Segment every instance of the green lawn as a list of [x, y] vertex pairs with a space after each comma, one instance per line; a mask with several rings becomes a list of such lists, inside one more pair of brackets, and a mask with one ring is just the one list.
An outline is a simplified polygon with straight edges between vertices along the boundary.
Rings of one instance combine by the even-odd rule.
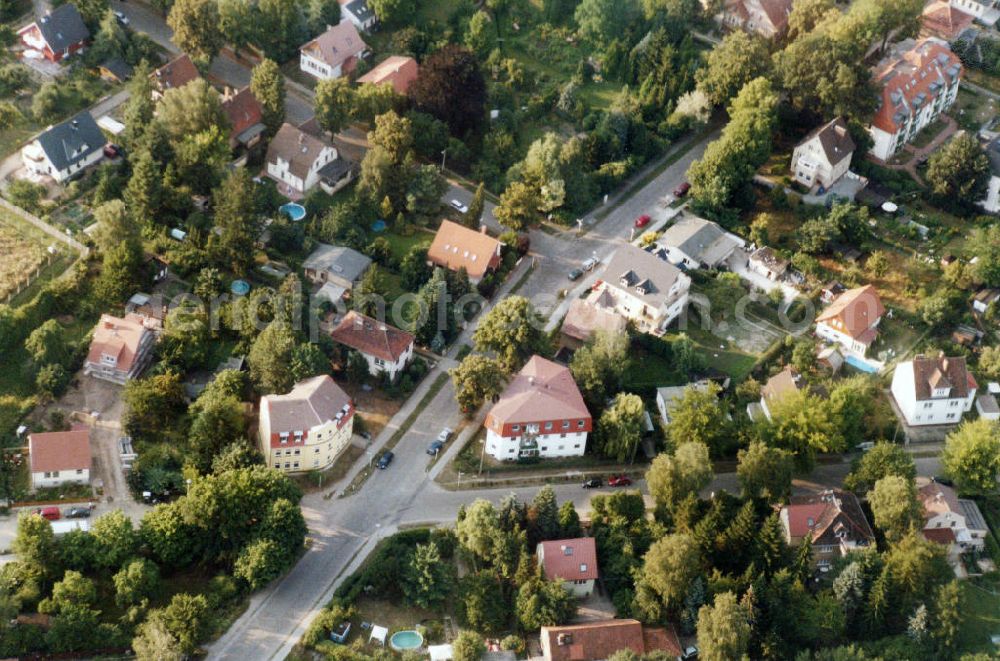
[[968, 580], [961, 583], [964, 597], [963, 612], [963, 624], [959, 637], [959, 650], [964, 653], [985, 652], [996, 652], [996, 647], [991, 643], [990, 636], [1000, 635], [1000, 578], [994, 576]]
[[421, 230], [415, 230], [411, 235], [404, 235], [388, 230], [376, 236], [384, 237], [389, 243], [392, 251], [393, 258], [398, 261], [402, 260], [405, 256], [414, 246], [423, 245], [429, 246], [434, 236], [428, 232]]

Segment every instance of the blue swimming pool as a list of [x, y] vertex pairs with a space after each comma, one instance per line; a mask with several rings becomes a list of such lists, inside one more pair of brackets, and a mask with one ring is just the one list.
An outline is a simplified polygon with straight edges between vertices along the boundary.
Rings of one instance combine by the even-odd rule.
[[372, 225], [372, 231], [378, 233], [382, 232], [386, 230], [387, 226], [386, 222], [382, 219], [377, 219]]
[[239, 279], [233, 281], [231, 285], [231, 292], [238, 296], [243, 296], [250, 292], [251, 286], [248, 282], [244, 280]]
[[420, 648], [423, 644], [423, 640], [422, 636], [418, 631], [412, 630], [400, 631], [392, 635], [390, 639], [390, 645], [394, 650], [398, 651], [415, 650]]
[[845, 356], [845, 362], [855, 368], [863, 372], [873, 374], [878, 372], [880, 368], [852, 355]]
[[293, 221], [300, 221], [306, 216], [306, 209], [300, 204], [290, 202], [279, 207], [279, 211], [285, 214]]

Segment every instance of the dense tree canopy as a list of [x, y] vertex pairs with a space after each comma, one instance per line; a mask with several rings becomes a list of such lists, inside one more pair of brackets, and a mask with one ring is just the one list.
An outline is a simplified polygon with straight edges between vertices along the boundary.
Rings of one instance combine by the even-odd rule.
[[485, 119], [486, 85], [478, 63], [473, 53], [459, 46], [449, 44], [429, 56], [421, 64], [420, 77], [410, 85], [408, 92], [417, 109], [434, 116], [448, 124], [453, 135], [461, 137], [479, 131]]

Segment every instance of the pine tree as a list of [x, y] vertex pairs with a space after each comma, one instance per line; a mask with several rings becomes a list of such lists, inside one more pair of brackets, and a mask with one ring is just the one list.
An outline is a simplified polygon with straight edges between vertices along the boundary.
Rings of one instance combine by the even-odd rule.
[[883, 635], [885, 622], [890, 606], [891, 576], [887, 570], [883, 570], [873, 583], [869, 592], [864, 617], [864, 629], [869, 636], [876, 637]]
[[259, 231], [254, 195], [254, 185], [247, 170], [243, 168], [235, 168], [226, 178], [214, 193], [215, 221], [221, 232], [218, 238], [218, 260], [238, 275], [245, 275], [253, 263], [256, 243]]
[[810, 535], [806, 535], [801, 542], [797, 551], [794, 566], [794, 574], [796, 578], [805, 585], [812, 573], [813, 560], [812, 555], [812, 540]]
[[123, 197], [131, 217], [136, 224], [140, 226], [153, 222], [160, 205], [161, 197], [161, 176], [160, 167], [155, 161], [148, 150], [142, 150], [137, 155], [132, 164], [133, 168], [132, 175], [124, 192]]
[[440, 605], [451, 592], [453, 580], [450, 569], [452, 565], [442, 560], [438, 546], [433, 542], [426, 544], [420, 544], [416, 546], [409, 560], [409, 571], [404, 574], [403, 589], [408, 601], [422, 608], [432, 608]]
[[962, 591], [958, 582], [954, 580], [938, 588], [935, 601], [933, 605], [933, 636], [937, 645], [937, 649], [942, 658], [951, 657], [954, 653], [963, 622], [963, 606]]
[[685, 598], [683, 610], [681, 614], [681, 627], [684, 634], [689, 635], [693, 634], [697, 626], [698, 614], [701, 607], [706, 603], [707, 595], [704, 579], [700, 575], [692, 583]]
[[480, 183], [468, 208], [468, 211], [462, 216], [463, 224], [472, 229], [478, 230], [480, 225], [485, 203], [485, 192], [484, 183]]
[[787, 548], [784, 537], [784, 533], [778, 514], [773, 514], [764, 520], [759, 534], [756, 539], [756, 555], [755, 562], [763, 569], [765, 576], [770, 576], [786, 564]]
[[751, 560], [754, 542], [757, 536], [758, 528], [753, 502], [747, 500], [725, 530], [721, 540], [722, 552], [720, 556], [724, 561], [724, 565], [729, 567], [733, 571], [742, 571]]
[[565, 501], [559, 510], [559, 516], [560, 538], [572, 538], [579, 537], [581, 533], [580, 521], [579, 516], [572, 501]]
[[557, 504], [555, 493], [550, 485], [545, 485], [538, 493], [532, 501], [530, 511], [533, 524], [533, 541], [535, 542], [558, 539], [560, 534], [559, 510]]
[[130, 94], [124, 110], [124, 121], [125, 127], [124, 142], [127, 147], [134, 151], [138, 145], [148, 126], [152, 123], [155, 109], [155, 104], [152, 98], [153, 84], [150, 77], [151, 69], [147, 61], [143, 60], [135, 67], [132, 78], [128, 85]]

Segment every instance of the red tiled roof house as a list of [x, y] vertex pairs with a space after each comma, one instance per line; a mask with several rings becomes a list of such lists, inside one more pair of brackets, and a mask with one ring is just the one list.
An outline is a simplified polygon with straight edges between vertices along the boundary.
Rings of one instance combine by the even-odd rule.
[[87, 358], [84, 364], [84, 374], [123, 385], [127, 381], [140, 375], [151, 360], [155, 334], [149, 327], [146, 318], [129, 312], [124, 318], [117, 318], [107, 314], [102, 315], [94, 331]]
[[886, 161], [955, 102], [963, 69], [961, 62], [944, 41], [936, 38], [927, 38], [916, 43], [912, 48], [886, 63], [875, 73], [874, 83], [879, 90], [879, 106], [869, 128], [873, 141], [870, 153], [877, 158]]
[[831, 304], [820, 313], [816, 320], [816, 333], [821, 339], [841, 345], [847, 352], [864, 356], [868, 349], [877, 337], [877, 329], [885, 310], [878, 293], [872, 285], [848, 290], [839, 295]]
[[341, 452], [350, 444], [353, 428], [354, 406], [349, 396], [326, 374], [297, 383], [287, 395], [267, 395], [261, 398], [259, 416], [259, 445], [267, 466], [291, 473], [325, 469], [332, 465]]
[[537, 564], [542, 568], [545, 578], [550, 581], [562, 580], [569, 591], [579, 597], [589, 596], [593, 591], [595, 582], [599, 576], [595, 538], [576, 538], [541, 542], [536, 547]]
[[828, 490], [821, 493], [792, 497], [788, 505], [781, 508], [779, 517], [785, 533], [786, 543], [796, 547], [807, 538], [811, 540], [813, 559], [819, 567], [828, 567], [835, 558], [857, 549], [872, 546], [875, 542], [874, 534], [857, 498], [853, 493], [836, 490]]
[[391, 84], [397, 93], [405, 96], [410, 85], [418, 77], [419, 65], [412, 57], [402, 56], [390, 56], [356, 81], [360, 84]]
[[964, 357], [926, 357], [918, 354], [913, 360], [898, 364], [895, 369], [891, 387], [892, 396], [907, 425], [912, 426], [943, 425], [955, 425], [960, 422], [964, 413], [970, 411], [974, 403], [978, 384], [968, 369]]
[[[985, 547], [985, 540], [990, 531], [981, 512], [975, 501], [959, 498], [954, 489], [934, 481], [930, 481], [918, 489], [917, 496], [922, 505], [924, 522], [923, 533], [925, 537], [939, 543], [955, 544], [962, 550], [974, 549], [981, 550]], [[947, 533], [951, 535], [950, 539], [945, 538]]]
[[614, 619], [567, 626], [542, 627], [540, 637], [543, 659], [547, 661], [602, 661], [619, 651], [628, 650], [640, 655], [658, 651], [667, 653], [665, 658], [680, 658], [682, 651], [678, 637], [672, 627], [648, 627], [633, 619]]
[[592, 429], [592, 419], [569, 369], [538, 356], [533, 356], [514, 378], [488, 414], [485, 423], [487, 431], [485, 452], [498, 460], [515, 460], [528, 457], [557, 457], [582, 456], [585, 452], [588, 434]]
[[90, 433], [86, 427], [65, 431], [30, 434], [28, 438], [30, 471], [33, 489], [59, 486], [69, 483], [89, 484], [91, 464]]
[[152, 97], [154, 101], [159, 101], [168, 90], [180, 88], [201, 77], [197, 68], [191, 59], [187, 54], [181, 54], [150, 74], [153, 85]]
[[348, 312], [332, 332], [331, 336], [334, 341], [358, 352], [366, 358], [371, 374], [384, 374], [392, 381], [404, 369], [413, 356], [415, 338], [412, 334], [352, 310]]
[[488, 272], [496, 269], [500, 265], [502, 242], [487, 235], [484, 227], [482, 231], [477, 231], [448, 220], [443, 220], [428, 251], [428, 261], [433, 265], [456, 271], [464, 267], [470, 280], [474, 284], [481, 280]]
[[239, 91], [227, 87], [222, 98], [222, 109], [229, 121], [230, 125], [229, 145], [232, 150], [241, 146], [249, 149], [258, 143], [265, 128], [263, 121], [263, 111], [257, 99], [249, 87], [245, 87]]

